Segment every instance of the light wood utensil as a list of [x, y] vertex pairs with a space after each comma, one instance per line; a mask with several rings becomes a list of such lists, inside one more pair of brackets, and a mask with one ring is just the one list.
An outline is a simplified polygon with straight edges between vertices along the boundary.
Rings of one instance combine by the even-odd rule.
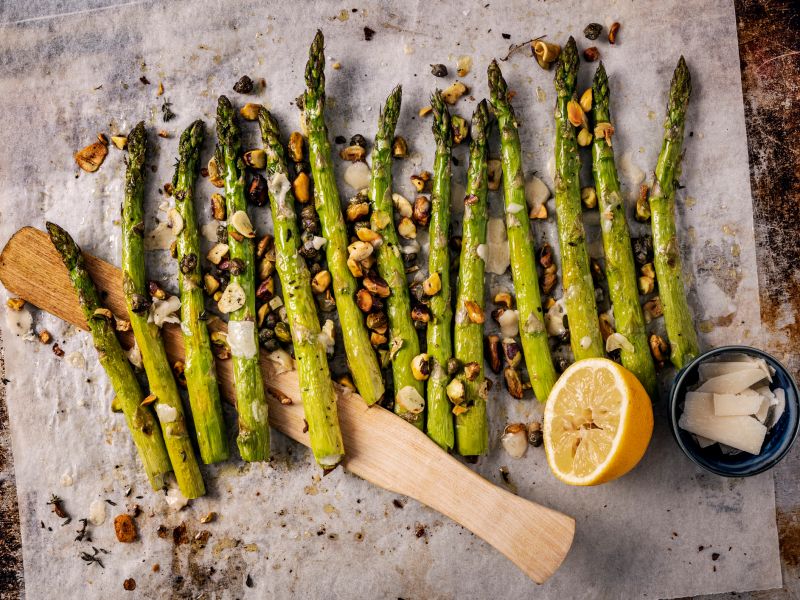
[[[451, 518], [499, 550], [535, 582], [542, 583], [554, 573], [564, 560], [573, 540], [575, 523], [572, 518], [517, 496], [490, 483], [442, 450], [418, 429], [381, 407], [367, 407], [358, 395], [337, 386], [339, 414], [346, 451], [343, 466], [351, 472], [385, 489], [414, 498]], [[0, 255], [0, 279], [7, 289], [30, 303], [83, 329], [87, 327], [65, 267], [46, 233], [31, 227], [25, 227], [14, 234]], [[282, 372], [262, 351], [260, 361], [268, 391], [270, 424], [275, 428], [304, 445], [309, 446], [296, 371]], [[126, 317], [120, 269], [87, 254], [87, 266], [99, 290], [106, 292], [105, 303], [116, 316]], [[163, 333], [167, 353], [172, 361], [184, 359], [183, 341], [179, 326], [165, 325]], [[230, 402], [233, 398], [231, 361], [217, 361], [217, 371], [221, 392]], [[226, 330], [225, 324], [218, 318], [209, 323], [211, 330]], [[292, 399], [292, 404], [282, 404], [278, 398], [282, 395]]]

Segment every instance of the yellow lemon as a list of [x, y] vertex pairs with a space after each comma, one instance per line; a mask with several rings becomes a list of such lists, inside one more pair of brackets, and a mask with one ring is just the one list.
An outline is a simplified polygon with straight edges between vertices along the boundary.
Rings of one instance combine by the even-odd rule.
[[601, 484], [616, 479], [631, 470], [642, 458], [652, 436], [653, 420], [651, 401], [642, 385], [631, 372], [613, 361], [603, 358], [594, 358], [579, 361], [570, 366], [561, 376], [548, 397], [543, 422], [543, 439], [549, 466], [556, 477], [567, 484], [584, 486]]

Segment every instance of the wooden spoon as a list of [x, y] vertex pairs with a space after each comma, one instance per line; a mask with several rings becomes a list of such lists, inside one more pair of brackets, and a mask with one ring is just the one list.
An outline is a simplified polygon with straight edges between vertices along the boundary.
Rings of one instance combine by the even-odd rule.
[[[381, 407], [368, 407], [358, 395], [337, 385], [339, 416], [347, 454], [342, 464], [349, 471], [385, 489], [414, 498], [451, 518], [496, 548], [538, 584], [547, 580], [562, 563], [572, 543], [575, 523], [572, 518], [517, 496], [488, 482], [441, 449], [418, 429]], [[83, 329], [87, 327], [65, 267], [45, 232], [26, 226], [14, 234], [0, 255], [0, 279], [7, 289], [30, 303]], [[262, 352], [260, 362], [267, 385], [271, 425], [298, 442], [309, 446], [296, 371], [283, 371]], [[126, 318], [120, 269], [87, 254], [87, 266], [99, 290], [106, 292], [105, 304], [117, 317]], [[166, 325], [162, 333], [170, 361], [182, 360], [184, 356], [182, 335], [178, 326]], [[231, 361], [217, 361], [217, 371], [221, 392], [229, 401], [233, 400]], [[225, 323], [213, 318], [209, 323], [210, 330], [226, 330]], [[290, 397], [292, 404], [281, 404], [280, 397]]]

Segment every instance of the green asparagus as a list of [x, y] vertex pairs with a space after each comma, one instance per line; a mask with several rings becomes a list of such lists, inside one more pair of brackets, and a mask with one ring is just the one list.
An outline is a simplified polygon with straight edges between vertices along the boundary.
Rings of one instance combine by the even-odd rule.
[[427, 331], [427, 349], [433, 363], [427, 387], [428, 412], [426, 430], [429, 436], [444, 449], [451, 449], [454, 444], [454, 419], [446, 389], [450, 378], [447, 372], [447, 364], [453, 353], [452, 335], [451, 331], [453, 317], [450, 284], [449, 235], [451, 205], [451, 157], [452, 139], [451, 118], [440, 91], [436, 90], [430, 99], [433, 110], [433, 132], [436, 144], [433, 172], [431, 200], [431, 213], [429, 227], [429, 277], [439, 276], [440, 290], [430, 298], [431, 319]]
[[200, 263], [200, 248], [194, 204], [194, 189], [199, 163], [199, 156], [204, 136], [204, 123], [198, 120], [188, 127], [181, 136], [179, 146], [179, 157], [173, 179], [173, 185], [176, 208], [183, 221], [183, 227], [177, 236], [178, 279], [181, 296], [181, 321], [185, 350], [185, 373], [191, 410], [201, 457], [204, 463], [209, 464], [226, 460], [229, 454], [213, 355], [211, 351], [209, 335], [205, 320], [200, 317], [205, 310], [202, 274]]
[[334, 296], [343, 332], [345, 351], [351, 374], [359, 393], [367, 404], [371, 405], [383, 398], [385, 390], [381, 372], [376, 355], [372, 347], [362, 314], [355, 301], [357, 286], [356, 280], [347, 266], [347, 252], [348, 240], [341, 208], [340, 199], [331, 158], [331, 149], [324, 117], [325, 92], [324, 57], [324, 37], [318, 30], [310, 49], [305, 74], [307, 90], [302, 98], [303, 116], [307, 128], [310, 161], [315, 187], [315, 206], [320, 219], [322, 234], [327, 241], [326, 250], [328, 269], [331, 273]]
[[507, 96], [507, 86], [497, 62], [493, 61], [488, 70], [489, 85], [492, 103], [500, 132], [507, 233], [509, 243], [511, 271], [515, 289], [523, 351], [533, 390], [537, 399], [542, 403], [546, 400], [557, 378], [549, 348], [537, 276], [534, 244], [525, 193], [520, 141], [516, 116]]
[[268, 421], [268, 408], [259, 363], [258, 343], [256, 326], [254, 251], [252, 237], [255, 233], [237, 231], [236, 224], [252, 229], [246, 210], [246, 201], [244, 195], [244, 165], [242, 157], [241, 136], [234, 109], [227, 97], [220, 95], [217, 111], [217, 136], [216, 161], [224, 179], [228, 220], [228, 243], [231, 262], [236, 267], [231, 269], [230, 281], [220, 301], [220, 309], [229, 313], [228, 337], [231, 347], [239, 427], [237, 442], [242, 458], [247, 462], [268, 461], [270, 454], [270, 435]]
[[[389, 285], [392, 294], [385, 300], [392, 348], [397, 348], [392, 361], [392, 368], [395, 394], [409, 386], [424, 398], [424, 384], [413, 376], [411, 369], [411, 361], [420, 351], [420, 344], [411, 315], [410, 300], [404, 262], [401, 256], [398, 235], [394, 226], [392, 190], [392, 145], [401, 104], [402, 89], [399, 85], [393, 90], [380, 114], [378, 130], [372, 152], [372, 171], [369, 189], [369, 197], [372, 204], [371, 228], [382, 236], [382, 243], [377, 249], [377, 265], [379, 274]], [[424, 412], [410, 412], [402, 403], [395, 401], [394, 409], [397, 414], [421, 428], [424, 422]]]
[[[601, 219], [601, 227], [606, 263], [606, 273], [617, 331], [630, 342], [631, 348], [621, 348], [621, 363], [636, 375], [651, 397], [656, 397], [656, 379], [654, 363], [650, 352], [644, 318], [639, 300], [636, 276], [636, 270], [625, 213], [625, 203], [621, 195], [612, 145], [604, 136], [598, 135], [594, 139], [592, 151], [593, 161], [592, 166]], [[592, 113], [595, 129], [608, 125], [611, 121], [609, 105], [610, 93], [606, 72], [601, 61], [594, 78], [592, 91], [593, 101]]]
[[312, 451], [318, 463], [325, 469], [333, 468], [345, 454], [338, 418], [335, 393], [330, 375], [325, 346], [320, 338], [321, 330], [310, 283], [311, 276], [304, 259], [299, 253], [301, 239], [295, 212], [295, 199], [289, 182], [285, 150], [281, 144], [278, 124], [268, 110], [262, 107], [259, 116], [262, 137], [267, 157], [268, 190], [270, 195], [275, 244], [276, 266], [281, 283], [293, 341], [302, 398]]
[[[486, 244], [488, 208], [487, 197], [488, 174], [487, 169], [487, 142], [490, 119], [486, 100], [481, 100], [473, 114], [471, 125], [470, 159], [467, 176], [463, 230], [456, 305], [456, 315], [468, 315], [467, 302], [473, 303], [482, 315], [484, 311], [484, 280], [485, 264], [477, 248]], [[483, 340], [483, 319], [474, 320], [457, 316], [454, 334], [455, 357], [464, 365], [476, 365], [478, 370], [472, 378], [465, 381], [465, 412], [457, 415], [455, 423], [455, 446], [458, 453], [465, 456], [474, 456], [484, 454], [488, 446], [488, 425], [486, 411], [486, 387], [484, 373]]]
[[155, 406], [167, 450], [180, 491], [187, 499], [196, 498], [205, 494], [205, 488], [186, 425], [181, 398], [161, 339], [159, 327], [148, 319], [148, 306], [143, 237], [144, 230], [143, 189], [144, 178], [143, 173], [147, 142], [144, 123], [140, 122], [128, 137], [128, 159], [122, 217], [122, 259], [123, 287], [127, 308], [136, 342], [139, 347], [152, 394], [156, 395]]
[[663, 143], [655, 171], [655, 181], [650, 197], [655, 268], [667, 333], [671, 347], [671, 362], [679, 369], [689, 363], [699, 352], [698, 340], [685, 294], [685, 288], [682, 278], [682, 266], [674, 216], [676, 184], [680, 175], [685, 116], [691, 90], [691, 77], [683, 56], [681, 56], [672, 78], [665, 122]]
[[579, 180], [580, 164], [575, 129], [568, 117], [568, 103], [576, 100], [575, 92], [579, 61], [577, 45], [571, 36], [559, 57], [555, 75], [557, 102], [555, 113], [556, 130], [555, 149], [555, 202], [562, 267], [562, 281], [566, 311], [568, 317], [571, 345], [576, 360], [605, 356], [603, 340], [600, 332], [593, 281], [591, 276], [583, 222]]
[[144, 396], [131, 366], [115, 335], [111, 313], [102, 308], [97, 290], [86, 269], [81, 252], [69, 234], [56, 224], [47, 222], [46, 226], [52, 241], [69, 272], [71, 281], [79, 299], [84, 316], [88, 324], [99, 359], [111, 382], [153, 490], [161, 490], [165, 485], [165, 477], [172, 469], [159, 425], [149, 406], [141, 404]]

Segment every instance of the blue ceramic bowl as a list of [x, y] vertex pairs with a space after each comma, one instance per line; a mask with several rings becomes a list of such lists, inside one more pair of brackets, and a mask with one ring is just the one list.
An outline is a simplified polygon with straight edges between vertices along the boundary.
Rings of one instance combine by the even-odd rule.
[[[713, 473], [727, 477], [746, 477], [761, 473], [775, 466], [788, 452], [798, 435], [798, 426], [800, 421], [799, 388], [788, 370], [776, 359], [763, 351], [747, 346], [726, 346], [714, 349], [699, 356], [680, 372], [673, 383], [669, 400], [669, 416], [674, 437], [682, 450], [696, 464]], [[678, 423], [686, 392], [699, 381], [699, 365], [711, 359], [719, 359], [728, 354], [744, 354], [757, 358], [763, 358], [775, 371], [770, 388], [775, 389], [779, 387], [785, 390], [786, 404], [784, 412], [779, 420], [767, 434], [760, 454], [756, 456], [743, 452], [733, 455], [724, 455], [717, 444], [702, 449], [690, 433], [678, 427]]]

